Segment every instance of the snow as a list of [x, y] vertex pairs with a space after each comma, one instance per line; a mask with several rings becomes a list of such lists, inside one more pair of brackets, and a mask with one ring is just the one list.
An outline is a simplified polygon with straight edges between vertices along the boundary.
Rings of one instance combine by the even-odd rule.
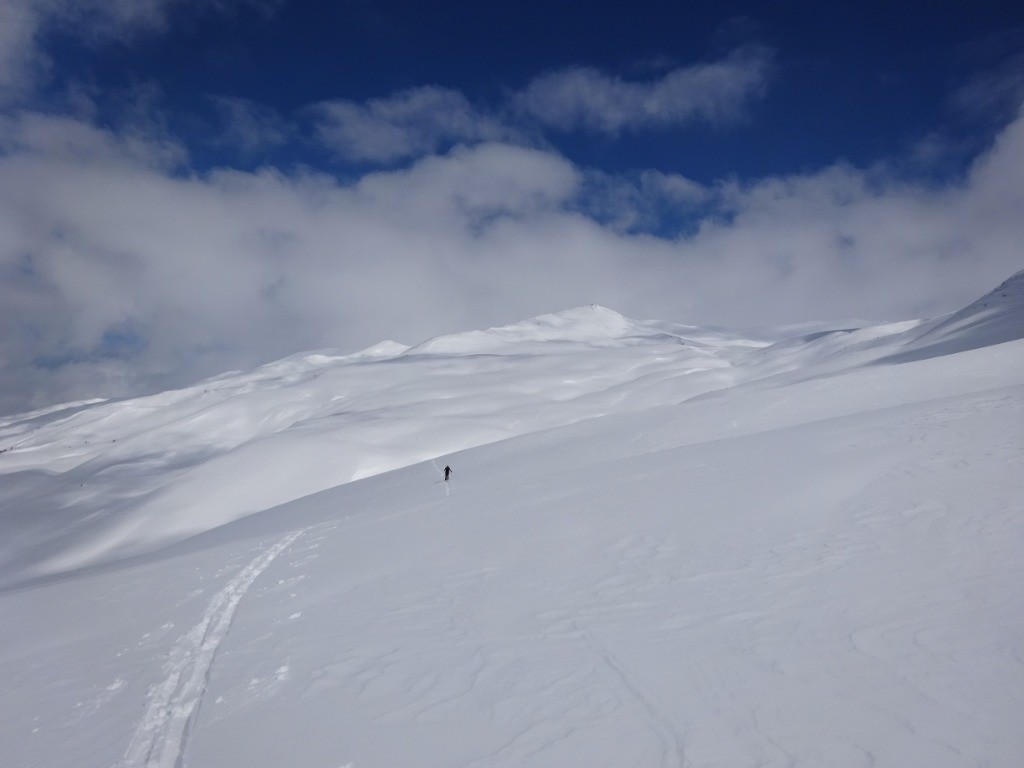
[[1024, 269], [992, 291], [958, 312], [925, 325], [925, 330], [908, 344], [906, 350], [893, 358], [905, 361], [930, 356], [957, 352], [1019, 339], [1024, 327]]
[[412, 347], [388, 341], [352, 356], [321, 350], [147, 398], [77, 403], [0, 421], [0, 675], [0, 754], [13, 766], [302, 766], [308, 768], [379, 766], [1016, 766], [1024, 750], [1019, 717], [1024, 708], [1024, 297], [1019, 274], [973, 305], [938, 321], [808, 327], [787, 338], [633, 320], [601, 307], [583, 307], [498, 328], [432, 339]]

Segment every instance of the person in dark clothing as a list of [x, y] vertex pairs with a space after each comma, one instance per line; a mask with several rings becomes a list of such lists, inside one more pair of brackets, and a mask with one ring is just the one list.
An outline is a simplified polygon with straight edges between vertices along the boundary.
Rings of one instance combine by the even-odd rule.
[[451, 467], [446, 465], [444, 469], [444, 480], [447, 482], [452, 472]]

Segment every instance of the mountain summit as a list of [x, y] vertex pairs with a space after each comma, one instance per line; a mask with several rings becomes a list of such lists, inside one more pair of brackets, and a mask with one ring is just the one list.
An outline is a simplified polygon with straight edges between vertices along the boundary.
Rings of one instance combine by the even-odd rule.
[[643, 334], [642, 326], [612, 310], [594, 304], [551, 314], [542, 315], [520, 322], [481, 331], [472, 331], [448, 335], [429, 340], [410, 349], [408, 353], [461, 354], [498, 354], [521, 351], [528, 345], [540, 343], [568, 343], [606, 345], [629, 335]]

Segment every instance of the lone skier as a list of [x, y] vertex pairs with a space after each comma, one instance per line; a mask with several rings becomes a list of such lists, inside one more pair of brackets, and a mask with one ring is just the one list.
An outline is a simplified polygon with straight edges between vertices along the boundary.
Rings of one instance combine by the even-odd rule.
[[443, 471], [444, 473], [444, 481], [447, 482], [452, 472], [451, 467], [446, 465], [446, 466]]

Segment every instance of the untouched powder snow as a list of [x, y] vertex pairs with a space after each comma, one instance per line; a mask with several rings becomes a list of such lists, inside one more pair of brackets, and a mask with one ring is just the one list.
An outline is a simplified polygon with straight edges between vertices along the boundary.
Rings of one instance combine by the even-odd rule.
[[71, 404], [0, 421], [0, 675], [0, 754], [9, 766], [149, 768], [435, 766], [706, 766], [908, 767], [1017, 766], [1024, 749], [1019, 719], [1024, 707], [1024, 336], [1019, 275], [979, 302], [939, 322], [821, 327], [775, 341], [624, 317], [601, 307], [585, 307], [486, 331], [457, 334], [408, 347], [390, 341], [355, 355], [312, 352], [145, 399]]

